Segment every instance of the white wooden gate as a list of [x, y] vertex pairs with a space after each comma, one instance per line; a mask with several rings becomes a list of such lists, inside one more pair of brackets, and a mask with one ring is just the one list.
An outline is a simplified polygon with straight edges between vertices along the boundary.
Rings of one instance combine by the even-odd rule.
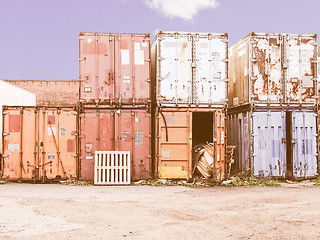
[[130, 184], [130, 151], [95, 151], [95, 161], [94, 184], [96, 185], [121, 185]]

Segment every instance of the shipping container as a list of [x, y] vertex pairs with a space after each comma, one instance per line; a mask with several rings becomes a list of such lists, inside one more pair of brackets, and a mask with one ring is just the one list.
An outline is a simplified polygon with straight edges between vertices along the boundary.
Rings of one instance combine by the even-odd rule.
[[78, 164], [77, 146], [78, 140], [78, 109], [69, 107], [16, 107], [4, 106], [3, 111], [3, 148], [2, 175], [3, 179], [12, 180], [25, 180], [42, 181], [56, 179], [73, 179], [77, 178]]
[[192, 178], [197, 158], [196, 147], [209, 143], [213, 144], [213, 173], [212, 177], [216, 180], [222, 180], [225, 176], [225, 149], [226, 145], [225, 124], [225, 109], [179, 108], [164, 108], [156, 111], [156, 125], [155, 133], [156, 141], [155, 146], [156, 172], [158, 178], [171, 179], [188, 179]]
[[299, 34], [251, 33], [232, 46], [229, 52], [229, 77], [228, 90], [229, 106], [235, 106], [249, 103], [253, 103], [263, 105], [279, 105], [284, 104], [293, 106], [301, 104], [310, 105], [316, 103], [318, 94], [317, 87], [317, 35]]
[[96, 33], [80, 32], [79, 37], [79, 49], [80, 91], [80, 102], [86, 104], [128, 105], [146, 104], [150, 102], [150, 58], [149, 54], [150, 42], [150, 34], [134, 34]]
[[152, 177], [151, 164], [151, 113], [146, 109], [126, 109], [90, 108], [82, 108], [80, 115], [80, 143], [81, 147], [80, 156], [80, 166], [81, 170], [80, 179], [89, 180], [93, 180], [94, 176], [95, 151], [130, 151], [131, 167], [131, 179], [134, 180], [148, 179]]
[[254, 109], [248, 106], [241, 108], [228, 108], [228, 145], [236, 145], [235, 164], [232, 169], [237, 172], [244, 172], [252, 175], [256, 177], [293, 178], [308, 178], [317, 176], [318, 172], [317, 160], [318, 156], [317, 143], [317, 113], [311, 109], [294, 109], [290, 108], [276, 109], [262, 109], [258, 108]]
[[151, 72], [153, 101], [156, 101], [159, 106], [182, 106], [187, 107], [208, 106], [215, 105], [223, 107], [227, 101], [228, 41], [228, 36], [226, 33], [222, 34], [214, 33], [195, 33], [179, 32], [159, 31], [154, 40], [151, 47]]
[[[36, 104], [36, 95], [33, 93], [19, 87], [13, 85], [2, 80], [0, 80], [0, 133], [2, 137], [2, 106], [6, 105], [13, 106], [35, 106]], [[2, 149], [2, 138], [1, 136], [0, 139], [0, 149]]]

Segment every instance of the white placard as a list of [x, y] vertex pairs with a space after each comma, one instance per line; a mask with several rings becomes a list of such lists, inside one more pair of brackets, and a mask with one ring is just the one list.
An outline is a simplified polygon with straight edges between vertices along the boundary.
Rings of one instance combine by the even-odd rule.
[[140, 50], [141, 48], [141, 47], [139, 42], [135, 42], [134, 45], [134, 49], [136, 50]]
[[170, 150], [163, 150], [163, 158], [170, 158]]
[[67, 128], [61, 127], [60, 130], [60, 136], [67, 136]]
[[124, 65], [129, 65], [130, 61], [130, 59], [129, 50], [121, 50], [121, 64]]
[[[52, 128], [48, 127], [48, 136], [52, 136], [52, 131], [54, 136], [55, 134], [56, 136], [56, 128], [54, 127]], [[51, 129], [52, 129], [52, 130], [51, 131]]]
[[19, 144], [8, 144], [8, 150], [14, 152], [19, 152]]
[[144, 65], [144, 50], [135, 50], [135, 65]]

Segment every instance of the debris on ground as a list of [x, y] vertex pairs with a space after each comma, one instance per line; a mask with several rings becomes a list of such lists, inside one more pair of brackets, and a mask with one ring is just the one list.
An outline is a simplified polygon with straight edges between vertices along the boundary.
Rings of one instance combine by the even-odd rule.
[[260, 179], [252, 177], [245, 177], [233, 176], [222, 182], [222, 185], [227, 186], [234, 186], [232, 187], [241, 186], [281, 186], [281, 184], [279, 182], [279, 181], [272, 179]]
[[81, 186], [88, 186], [93, 185], [93, 182], [91, 181], [79, 180], [71, 179], [69, 180], [64, 180], [58, 181], [62, 184], [66, 185]]
[[193, 170], [193, 175], [196, 176], [201, 176], [208, 179], [209, 178], [213, 176], [214, 155], [214, 147], [213, 143], [209, 143], [205, 144], [201, 144], [197, 145], [194, 149], [194, 160], [195, 164]]
[[130, 183], [133, 185], [140, 185], [159, 186], [176, 186], [195, 187], [211, 187], [217, 185], [217, 184], [210, 180], [208, 179], [201, 178], [197, 179], [193, 179], [192, 183], [185, 180], [178, 180], [162, 179], [146, 180], [142, 180], [135, 182]]

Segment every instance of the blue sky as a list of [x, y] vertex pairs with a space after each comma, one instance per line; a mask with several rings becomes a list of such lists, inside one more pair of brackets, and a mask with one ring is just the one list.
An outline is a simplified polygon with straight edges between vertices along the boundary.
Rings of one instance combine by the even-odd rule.
[[229, 0], [53, 0], [0, 0], [0, 79], [78, 79], [78, 37], [79, 31], [97, 32], [149, 32], [153, 36], [157, 29], [179, 31], [206, 32], [228, 32], [230, 46], [250, 32], [313, 33], [319, 33], [320, 25], [320, 19], [319, 15], [320, 4], [319, 0]]

